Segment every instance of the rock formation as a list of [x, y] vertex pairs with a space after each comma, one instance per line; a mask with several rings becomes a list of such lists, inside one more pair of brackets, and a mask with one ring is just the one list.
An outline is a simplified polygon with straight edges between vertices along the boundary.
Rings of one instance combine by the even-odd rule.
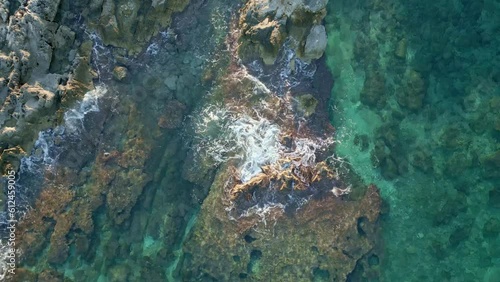
[[326, 8], [327, 0], [289, 0], [285, 1], [273, 0], [248, 0], [240, 12], [239, 27], [242, 33], [241, 44], [239, 48], [239, 53], [243, 60], [250, 60], [261, 57], [266, 64], [273, 64], [277, 56], [280, 49], [285, 45], [289, 48], [293, 49], [300, 58], [306, 61], [320, 58], [325, 50], [327, 41], [325, 29], [321, 22], [326, 14]]
[[[15, 1], [3, 1], [0, 20], [0, 37], [6, 40], [0, 40], [0, 111], [0, 152], [17, 147], [28, 153], [39, 131], [56, 124], [58, 120], [57, 111], [65, 108], [81, 97], [83, 93], [93, 87], [89, 64], [90, 60], [91, 46], [75, 39], [75, 32], [69, 27], [56, 19], [58, 11], [59, 1], [29, 1], [24, 5], [16, 7]], [[0, 166], [3, 172], [7, 163], [5, 153], [1, 155]], [[16, 168], [19, 160], [11, 158], [8, 163], [9, 167]]]

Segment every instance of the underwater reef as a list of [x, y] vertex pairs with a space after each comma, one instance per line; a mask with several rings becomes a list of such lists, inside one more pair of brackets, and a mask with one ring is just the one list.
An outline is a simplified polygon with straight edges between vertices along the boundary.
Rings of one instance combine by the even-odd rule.
[[498, 65], [498, 16], [500, 9], [499, 1], [434, 1], [430, 3], [419, 1], [332, 1], [325, 20], [328, 37], [326, 58], [335, 80], [332, 95], [336, 109], [332, 121], [337, 130], [337, 153], [348, 161], [364, 181], [376, 183], [390, 210], [381, 222], [385, 256], [381, 267], [384, 281], [495, 281], [499, 279], [498, 229], [494, 227], [500, 215], [497, 204], [500, 175], [497, 159], [499, 146], [497, 102], [500, 94]]

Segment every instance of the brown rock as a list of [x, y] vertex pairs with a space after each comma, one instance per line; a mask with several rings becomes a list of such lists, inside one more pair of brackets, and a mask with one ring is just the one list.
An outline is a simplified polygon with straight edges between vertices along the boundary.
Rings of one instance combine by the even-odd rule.
[[116, 80], [121, 81], [123, 80], [127, 77], [128, 73], [128, 69], [122, 66], [116, 66], [113, 70], [113, 76]]

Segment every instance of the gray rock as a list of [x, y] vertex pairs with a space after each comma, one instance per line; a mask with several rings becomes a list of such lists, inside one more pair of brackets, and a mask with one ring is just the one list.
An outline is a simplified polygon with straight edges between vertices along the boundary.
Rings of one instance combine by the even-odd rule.
[[311, 31], [307, 37], [304, 52], [304, 59], [308, 60], [313, 59], [319, 59], [323, 54], [326, 48], [327, 44], [327, 37], [325, 27], [322, 25], [316, 25], [311, 28]]
[[[307, 61], [321, 57], [325, 47], [322, 47], [326, 41], [326, 33], [317, 27], [326, 14], [326, 5], [329, 0], [247, 0], [246, 4], [240, 11], [240, 18], [239, 22], [242, 35], [240, 39], [241, 43], [238, 51], [240, 56], [244, 62], [254, 60], [256, 56], [262, 58], [265, 64], [273, 64], [280, 50], [285, 42], [288, 42], [287, 47], [293, 50], [299, 58], [305, 59]], [[302, 51], [307, 43], [309, 41], [306, 54]]]
[[[70, 27], [58, 24], [56, 16], [59, 12], [64, 19], [66, 11], [60, 0], [36, 0], [24, 1], [27, 7], [15, 0], [8, 1], [0, 0], [0, 129], [0, 142], [6, 145], [5, 149], [17, 147], [21, 148], [25, 151], [29, 151], [34, 142], [39, 131], [54, 125], [56, 120], [55, 116], [58, 110], [76, 99], [82, 91], [86, 91], [91, 85], [91, 81], [80, 80], [91, 68], [82, 67], [77, 73], [76, 69], [88, 63], [88, 54], [77, 53], [78, 44], [75, 40], [75, 34]], [[13, 162], [0, 156], [0, 174], [7, 163]]]

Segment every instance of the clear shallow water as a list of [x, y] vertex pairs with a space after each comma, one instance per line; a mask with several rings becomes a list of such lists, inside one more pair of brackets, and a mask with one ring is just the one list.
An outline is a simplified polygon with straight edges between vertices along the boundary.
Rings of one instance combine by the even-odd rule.
[[[384, 254], [380, 268], [382, 281], [496, 281], [500, 280], [499, 199], [499, 115], [498, 100], [500, 96], [498, 27], [499, 1], [435, 1], [427, 3], [420, 1], [397, 2], [331, 1], [326, 21], [329, 40], [326, 58], [335, 80], [332, 96], [334, 110], [332, 123], [337, 127], [338, 153], [349, 161], [362, 178], [377, 185], [389, 207], [381, 222]], [[373, 280], [363, 276], [362, 280]]]

